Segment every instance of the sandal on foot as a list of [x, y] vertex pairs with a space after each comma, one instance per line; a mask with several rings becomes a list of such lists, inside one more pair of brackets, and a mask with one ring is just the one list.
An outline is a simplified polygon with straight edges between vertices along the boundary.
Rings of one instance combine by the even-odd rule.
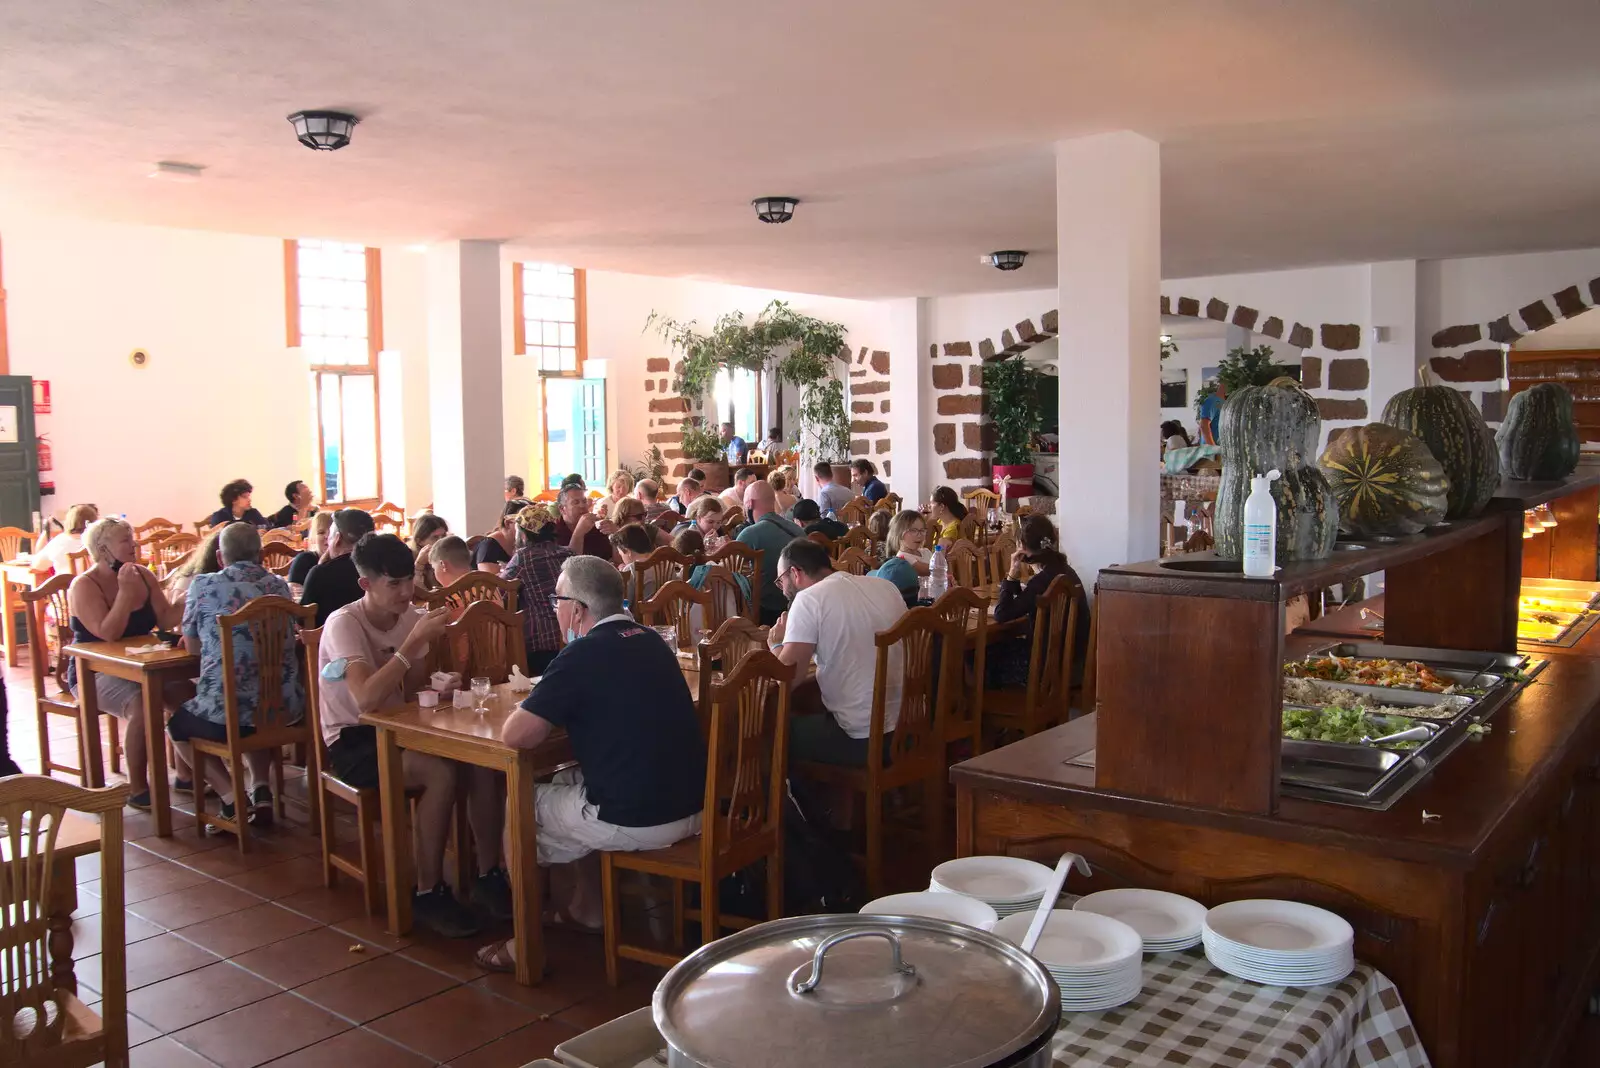
[[495, 942], [480, 948], [474, 955], [476, 965], [487, 972], [506, 974], [515, 973], [516, 964], [511, 954], [508, 942]]

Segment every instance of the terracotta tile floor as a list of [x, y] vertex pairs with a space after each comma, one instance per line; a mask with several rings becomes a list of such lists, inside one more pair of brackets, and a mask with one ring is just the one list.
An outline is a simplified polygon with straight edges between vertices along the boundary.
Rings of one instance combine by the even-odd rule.
[[[269, 1063], [276, 1068], [406, 1068], [445, 1064], [468, 1068], [513, 1068], [552, 1054], [554, 1046], [594, 1024], [647, 1004], [660, 971], [627, 964], [624, 985], [615, 991], [605, 981], [600, 940], [566, 931], [548, 931], [549, 973], [541, 986], [525, 989], [503, 976], [487, 976], [472, 963], [472, 953], [492, 936], [452, 942], [419, 934], [395, 940], [365, 916], [359, 890], [346, 879], [330, 891], [322, 886], [318, 842], [306, 829], [303, 813], [290, 805], [287, 819], [251, 839], [252, 853], [242, 858], [232, 837], [198, 838], [189, 797], [177, 795], [172, 839], [156, 839], [149, 816], [127, 810], [125, 847], [130, 1035], [134, 1068], [248, 1068]], [[73, 927], [77, 968], [86, 1000], [99, 998], [99, 860], [95, 856], [79, 863], [80, 907]], [[31, 686], [8, 685], [11, 752], [26, 771], [38, 771], [38, 750]], [[52, 747], [75, 748], [75, 724], [51, 716]], [[8, 680], [28, 678], [25, 665], [7, 672]]]

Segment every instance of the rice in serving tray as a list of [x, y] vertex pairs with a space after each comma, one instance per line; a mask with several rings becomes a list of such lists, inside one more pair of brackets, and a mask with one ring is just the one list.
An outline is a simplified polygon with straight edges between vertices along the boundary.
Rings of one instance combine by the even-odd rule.
[[1461, 710], [1446, 703], [1424, 706], [1397, 706], [1384, 704], [1373, 695], [1358, 692], [1308, 678], [1286, 677], [1283, 682], [1285, 702], [1313, 706], [1358, 707], [1373, 714], [1403, 716], [1414, 718], [1447, 720], [1452, 718]]

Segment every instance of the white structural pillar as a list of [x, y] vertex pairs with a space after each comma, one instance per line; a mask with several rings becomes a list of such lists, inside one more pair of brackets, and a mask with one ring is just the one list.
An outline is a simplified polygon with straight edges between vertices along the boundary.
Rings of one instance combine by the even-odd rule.
[[890, 409], [887, 420], [891, 444], [891, 471], [884, 479], [908, 507], [914, 507], [931, 493], [931, 470], [922, 470], [925, 454], [929, 464], [936, 462], [931, 455], [931, 433], [925, 432], [923, 397], [929, 373], [923, 366], [924, 348], [929, 342], [928, 301], [924, 298], [904, 298], [887, 301], [889, 317], [887, 342], [890, 355], [889, 393]]
[[434, 508], [462, 536], [491, 529], [498, 519], [502, 499], [505, 453], [502, 405], [501, 291], [500, 245], [492, 241], [458, 241], [429, 246], [427, 253], [427, 283], [429, 370], [428, 374]]
[[1417, 385], [1418, 366], [1432, 353], [1425, 347], [1426, 340], [1418, 337], [1418, 272], [1416, 260], [1370, 263], [1364, 346], [1370, 353], [1370, 376], [1368, 421], [1378, 421], [1386, 402], [1397, 393]]
[[1056, 144], [1060, 336], [1061, 494], [1057, 517], [1067, 558], [1091, 589], [1101, 567], [1155, 558], [1159, 545], [1159, 519], [1160, 151], [1156, 141], [1121, 130]]

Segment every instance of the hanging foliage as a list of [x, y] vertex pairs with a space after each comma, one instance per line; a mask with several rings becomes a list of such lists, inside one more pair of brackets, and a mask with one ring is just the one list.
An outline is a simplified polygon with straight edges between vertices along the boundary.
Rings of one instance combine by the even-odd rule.
[[682, 362], [671, 389], [697, 407], [712, 387], [720, 370], [773, 371], [782, 382], [804, 387], [831, 376], [845, 345], [845, 326], [798, 313], [785, 302], [774, 300], [748, 323], [743, 313], [735, 310], [719, 317], [709, 333], [700, 333], [695, 320], [679, 321], [652, 311], [644, 329], [654, 328], [681, 356]]

